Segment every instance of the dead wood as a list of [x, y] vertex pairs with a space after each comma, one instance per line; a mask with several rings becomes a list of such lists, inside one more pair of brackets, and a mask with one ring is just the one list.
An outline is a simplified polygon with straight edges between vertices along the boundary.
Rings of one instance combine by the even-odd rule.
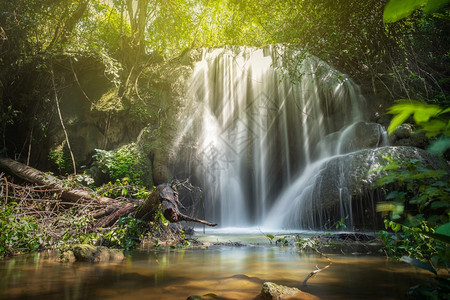
[[141, 204], [136, 213], [136, 217], [144, 220], [148, 220], [149, 216], [153, 214], [160, 204], [161, 204], [162, 209], [164, 217], [169, 221], [174, 223], [182, 221], [187, 221], [200, 223], [209, 226], [215, 226], [218, 224], [207, 222], [207, 221], [191, 217], [184, 214], [179, 211], [179, 206], [183, 207], [178, 198], [178, 192], [173, 188], [171, 184], [166, 183], [159, 185], [151, 195]]
[[196, 222], [210, 226], [218, 225], [203, 220], [188, 216], [180, 212], [179, 207], [184, 208], [178, 198], [178, 193], [175, 186], [168, 184], [161, 184], [144, 200], [137, 200], [133, 202], [128, 202], [101, 196], [97, 196], [92, 190], [85, 188], [67, 188], [61, 180], [50, 174], [38, 170], [8, 158], [0, 158], [0, 168], [5, 170], [12, 174], [29, 182], [43, 186], [47, 189], [60, 192], [60, 197], [66, 201], [71, 203], [75, 203], [82, 200], [86, 202], [86, 206], [94, 204], [100, 206], [97, 210], [91, 210], [90, 216], [94, 217], [97, 221], [93, 228], [107, 227], [111, 226], [119, 219], [124, 216], [133, 215], [137, 218], [147, 221], [151, 220], [158, 208], [161, 207], [164, 217], [169, 221], [174, 223], [182, 221]]
[[52, 189], [61, 190], [61, 198], [70, 202], [75, 202], [83, 198], [87, 200], [93, 200], [102, 204], [108, 204], [117, 206], [121, 204], [116, 200], [111, 198], [100, 196], [96, 196], [90, 189], [76, 188], [68, 189], [61, 180], [50, 174], [38, 170], [8, 158], [0, 158], [0, 167], [12, 174], [29, 182], [48, 187]]
[[323, 267], [324, 268], [319, 268], [317, 264], [316, 266], [316, 270], [313, 271], [309, 273], [303, 282], [303, 286], [307, 286], [307, 281], [318, 273], [328, 268], [332, 265], [332, 262], [330, 258], [315, 248], [313, 248], [316, 252], [327, 259], [328, 263], [329, 264]]

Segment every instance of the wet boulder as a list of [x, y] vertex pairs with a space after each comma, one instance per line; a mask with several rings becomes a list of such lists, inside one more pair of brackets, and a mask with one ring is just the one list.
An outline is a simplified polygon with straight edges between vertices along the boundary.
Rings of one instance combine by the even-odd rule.
[[[409, 161], [413, 159], [421, 161], [425, 165], [432, 169], [448, 169], [448, 166], [439, 158], [421, 149], [413, 147], [403, 146], [395, 147], [387, 146], [373, 149], [366, 149], [340, 156], [333, 157], [322, 165], [315, 179], [313, 196], [321, 200], [316, 199], [316, 209], [320, 209], [322, 212], [330, 217], [336, 215], [345, 218], [346, 215], [373, 210], [376, 201], [382, 200], [382, 195], [378, 195], [372, 186], [380, 178], [388, 173], [379, 169], [389, 165], [389, 161], [383, 157], [389, 157], [401, 163]], [[372, 215], [376, 212], [371, 211]]]
[[370, 123], [361, 121], [353, 124], [345, 129], [342, 134], [338, 145], [339, 149], [339, 153], [346, 153], [368, 148], [372, 148], [381, 146], [384, 142], [384, 133], [385, 131], [381, 125], [376, 123]]
[[60, 262], [72, 262], [76, 261], [95, 262], [104, 262], [121, 261], [125, 258], [122, 250], [116, 249], [111, 249], [102, 246], [98, 247], [92, 245], [84, 244], [75, 244], [72, 248], [65, 251], [61, 253], [60, 258]]
[[384, 201], [385, 193], [373, 188], [373, 184], [380, 178], [387, 175], [387, 171], [381, 169], [391, 163], [384, 157], [388, 157], [400, 163], [405, 163], [415, 159], [428, 168], [436, 170], [442, 169], [450, 171], [447, 163], [440, 158], [431, 154], [420, 148], [405, 146], [386, 146], [373, 149], [365, 149], [342, 155], [338, 155], [317, 163], [310, 168], [287, 189], [273, 210], [275, 214], [284, 213], [285, 218], [270, 218], [273, 223], [267, 225], [281, 228], [296, 226], [309, 229], [320, 229], [325, 230], [336, 229], [336, 224], [346, 223], [344, 228], [351, 230], [378, 230], [384, 225], [375, 208], [378, 201]]
[[261, 295], [262, 299], [267, 300], [277, 299], [282, 299], [287, 296], [293, 296], [300, 292], [300, 290], [296, 288], [279, 285], [272, 282], [264, 282], [261, 292]]

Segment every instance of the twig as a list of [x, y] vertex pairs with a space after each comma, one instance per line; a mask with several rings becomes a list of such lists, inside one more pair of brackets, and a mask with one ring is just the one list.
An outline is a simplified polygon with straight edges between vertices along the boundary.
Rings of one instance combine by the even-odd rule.
[[322, 256], [326, 258], [328, 260], [329, 264], [322, 268], [319, 268], [317, 264], [316, 266], [316, 270], [313, 271], [309, 273], [303, 282], [303, 286], [307, 286], [307, 281], [318, 273], [328, 268], [332, 265], [332, 263], [331, 259], [327, 256], [325, 255], [317, 249], [315, 248], [311, 248], [313, 249]]

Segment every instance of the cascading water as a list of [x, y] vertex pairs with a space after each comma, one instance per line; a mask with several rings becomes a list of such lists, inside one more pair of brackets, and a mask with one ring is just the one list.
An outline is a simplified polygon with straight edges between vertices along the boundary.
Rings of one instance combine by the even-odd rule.
[[[205, 217], [223, 227], [255, 225], [277, 229], [320, 226], [320, 209], [317, 216], [303, 212], [312, 211], [311, 202], [301, 200], [313, 197], [315, 175], [331, 155], [336, 155], [345, 147], [339, 139], [352, 124], [362, 120], [362, 108], [364, 100], [357, 86], [348, 78], [317, 58], [298, 51], [289, 52], [283, 46], [269, 46], [262, 49], [241, 47], [204, 50], [200, 61], [196, 63], [188, 84], [187, 96], [191, 103], [183, 122], [184, 138], [195, 141], [195, 161], [190, 163], [192, 173], [204, 188]], [[345, 186], [345, 181], [342, 177], [338, 182], [342, 197], [340, 212], [347, 215], [351, 209], [349, 194]], [[293, 69], [297, 75], [295, 79], [288, 76]]]

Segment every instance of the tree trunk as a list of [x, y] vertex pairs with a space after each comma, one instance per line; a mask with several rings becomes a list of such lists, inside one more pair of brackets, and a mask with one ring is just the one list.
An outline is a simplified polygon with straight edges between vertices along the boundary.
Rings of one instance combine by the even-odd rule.
[[169, 221], [175, 223], [175, 222], [186, 221], [196, 222], [210, 226], [217, 226], [217, 224], [208, 222], [207, 221], [195, 218], [185, 215], [179, 211], [179, 207], [185, 208], [180, 202], [178, 198], [178, 192], [169, 184], [165, 183], [157, 186], [156, 190], [152, 192], [149, 196], [139, 207], [136, 212], [136, 217], [144, 220], [148, 220], [149, 216], [153, 215], [153, 214], [160, 204], [161, 204], [164, 217]]
[[44, 186], [47, 186], [54, 189], [58, 189], [62, 190], [61, 198], [70, 202], [76, 202], [82, 198], [96, 201], [102, 204], [113, 204], [120, 205], [120, 202], [111, 198], [100, 196], [94, 196], [91, 190], [79, 188], [67, 189], [62, 181], [50, 174], [38, 170], [8, 158], [0, 158], [0, 168], [5, 170], [12, 174], [29, 182]]
[[214, 226], [218, 225], [182, 214], [178, 208], [183, 206], [178, 199], [178, 192], [169, 184], [161, 184], [144, 200], [139, 200], [135, 202], [125, 202], [110, 198], [94, 195], [92, 190], [80, 188], [74, 188], [68, 189], [63, 182], [54, 176], [35, 169], [8, 158], [0, 158], [0, 168], [5, 170], [12, 174], [29, 182], [44, 186], [47, 186], [53, 189], [58, 189], [62, 191], [61, 198], [70, 202], [75, 202], [82, 199], [96, 202], [105, 206], [105, 207], [91, 216], [98, 219], [95, 228], [111, 226], [121, 217], [133, 214], [137, 218], [148, 221], [153, 217], [155, 212], [161, 205], [163, 214], [168, 221], [173, 222], [187, 221], [196, 222], [210, 226]]

